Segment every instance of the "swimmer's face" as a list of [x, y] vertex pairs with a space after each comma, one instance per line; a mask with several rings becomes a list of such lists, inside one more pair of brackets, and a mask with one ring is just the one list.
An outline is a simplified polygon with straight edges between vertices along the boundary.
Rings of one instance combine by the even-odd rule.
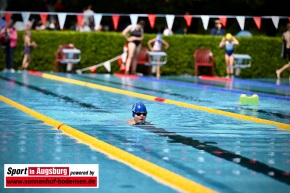
[[134, 119], [136, 124], [144, 124], [146, 120], [147, 113], [135, 113]]

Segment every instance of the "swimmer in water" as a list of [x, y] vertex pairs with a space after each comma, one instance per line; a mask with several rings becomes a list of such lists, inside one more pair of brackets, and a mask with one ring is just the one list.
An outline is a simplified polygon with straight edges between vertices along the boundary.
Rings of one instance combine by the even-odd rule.
[[142, 102], [138, 102], [134, 104], [132, 108], [132, 113], [133, 119], [127, 121], [128, 124], [134, 125], [147, 124], [151, 124], [150, 122], [146, 122], [147, 112], [146, 107]]

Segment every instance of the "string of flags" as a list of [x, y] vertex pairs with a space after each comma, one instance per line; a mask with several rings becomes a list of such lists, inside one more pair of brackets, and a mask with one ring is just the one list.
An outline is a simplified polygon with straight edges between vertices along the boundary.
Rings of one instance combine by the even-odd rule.
[[[192, 23], [192, 18], [201, 18], [203, 25], [204, 29], [207, 31], [210, 18], [218, 18], [221, 22], [224, 27], [226, 27], [228, 18], [236, 18], [241, 30], [244, 30], [246, 17], [247, 18], [253, 19], [258, 29], [262, 28], [261, 27], [262, 19], [271, 19], [276, 29], [278, 28], [280, 19], [288, 19], [290, 22], [290, 16], [227, 16], [205, 15], [187, 15], [157, 14], [118, 14], [96, 13], [92, 15], [96, 26], [99, 26], [101, 22], [103, 16], [110, 16], [112, 19], [113, 25], [115, 32], [118, 28], [119, 22], [121, 16], [130, 16], [131, 23], [134, 27], [136, 25], [139, 17], [147, 17], [151, 28], [154, 28], [156, 19], [156, 17], [166, 17], [167, 27], [171, 30], [174, 23], [174, 19], [177, 17], [183, 17], [185, 20], [188, 27], [190, 27]], [[61, 31], [64, 27], [64, 26], [67, 15], [75, 15], [78, 26], [81, 27], [83, 23], [84, 15], [83, 13], [69, 13], [47, 12], [27, 12], [7, 11], [3, 12], [1, 12], [3, 14], [5, 19], [7, 23], [9, 23], [13, 14], [21, 14], [24, 24], [26, 24], [29, 20], [30, 15], [39, 15], [43, 25], [46, 25], [47, 20], [49, 15], [57, 15]]]

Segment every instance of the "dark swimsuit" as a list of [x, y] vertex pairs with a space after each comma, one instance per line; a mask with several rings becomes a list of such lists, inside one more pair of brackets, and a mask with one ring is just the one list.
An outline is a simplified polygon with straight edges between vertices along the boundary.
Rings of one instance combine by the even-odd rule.
[[[142, 35], [141, 29], [136, 30], [138, 29], [134, 29], [131, 33], [130, 35], [136, 37], [141, 37]], [[142, 42], [139, 40], [133, 40], [135, 41], [131, 41], [137, 46]]]
[[24, 54], [30, 54], [31, 50], [30, 46], [25, 46], [24, 49]]

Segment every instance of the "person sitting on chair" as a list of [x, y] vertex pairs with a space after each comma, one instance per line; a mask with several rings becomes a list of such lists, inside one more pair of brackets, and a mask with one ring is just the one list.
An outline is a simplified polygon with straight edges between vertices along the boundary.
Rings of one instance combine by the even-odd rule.
[[132, 125], [147, 124], [151, 124], [150, 122], [146, 122], [147, 112], [146, 106], [141, 102], [138, 102], [134, 104], [132, 108], [132, 113], [133, 119], [127, 121], [127, 123]]

